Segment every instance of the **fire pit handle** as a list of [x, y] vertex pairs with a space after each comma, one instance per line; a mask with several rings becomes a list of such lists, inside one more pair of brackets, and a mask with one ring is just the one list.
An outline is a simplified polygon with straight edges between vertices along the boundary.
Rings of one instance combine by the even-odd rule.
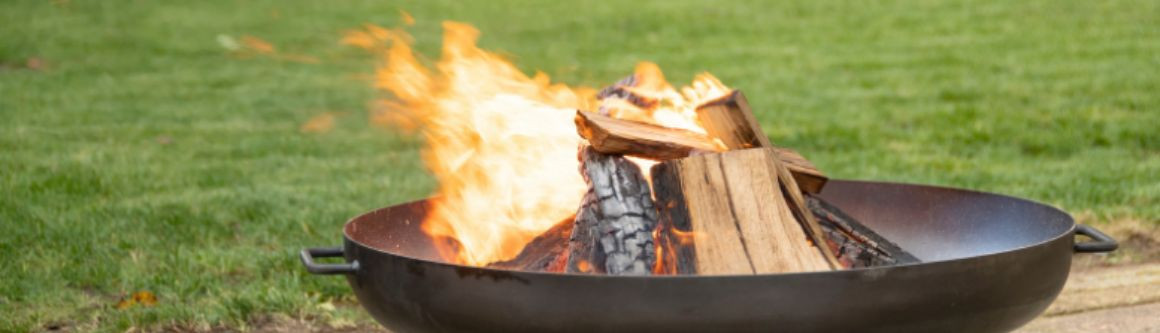
[[1119, 247], [1117, 241], [1100, 231], [1087, 225], [1077, 224], [1075, 234], [1087, 236], [1094, 240], [1089, 242], [1080, 242], [1074, 244], [1074, 250], [1078, 253], [1086, 253], [1109, 252], [1116, 250]]
[[308, 248], [301, 250], [300, 255], [301, 260], [307, 271], [313, 274], [327, 275], [340, 274], [351, 274], [356, 272], [359, 267], [358, 260], [343, 264], [319, 264], [314, 262], [314, 258], [337, 257], [344, 257], [344, 250], [338, 246], [331, 248]]

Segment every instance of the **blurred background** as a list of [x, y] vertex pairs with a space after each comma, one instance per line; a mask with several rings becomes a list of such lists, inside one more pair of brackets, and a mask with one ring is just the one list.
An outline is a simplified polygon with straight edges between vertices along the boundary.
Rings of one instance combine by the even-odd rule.
[[54, 1], [0, 2], [0, 198], [0, 331], [231, 330], [235, 329], [362, 330], [376, 327], [358, 306], [344, 279], [306, 276], [294, 254], [301, 246], [339, 245], [343, 221], [368, 210], [429, 195], [435, 185], [418, 160], [422, 139], [370, 123], [375, 56], [339, 42], [344, 32], [368, 24], [402, 26], [401, 10], [412, 15], [416, 49], [437, 60], [444, 19], [469, 23], [482, 30], [481, 47], [503, 54], [529, 74], [538, 69], [568, 85], [601, 87], [628, 75], [638, 61], [656, 61], [674, 84], [709, 70], [728, 85], [744, 90], [772, 141], [801, 151], [832, 177], [937, 184], [1015, 195], [1052, 204], [1121, 238], [1124, 251], [1088, 260], [1087, 265], [1128, 265], [1160, 261], [1160, 1], [740, 1], [542, 2], [511, 0], [463, 3], [452, 1]]

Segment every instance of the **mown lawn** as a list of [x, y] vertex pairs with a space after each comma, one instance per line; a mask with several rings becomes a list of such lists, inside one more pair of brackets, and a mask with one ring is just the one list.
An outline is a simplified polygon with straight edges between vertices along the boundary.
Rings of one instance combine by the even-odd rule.
[[[599, 86], [624, 76], [641, 59], [659, 62], [673, 82], [684, 82], [700, 71], [711, 71], [730, 85], [744, 89], [774, 141], [800, 150], [833, 176], [949, 185], [1022, 196], [1054, 204], [1100, 225], [1135, 219], [1155, 229], [1160, 219], [1160, 1], [807, 1], [704, 3], [697, 1], [603, 2], [453, 1], [203, 1], [191, 2], [58, 0], [0, 2], [0, 199], [0, 331], [28, 331], [57, 326], [106, 331], [179, 325], [240, 327], [256, 317], [278, 313], [336, 324], [364, 321], [343, 279], [305, 275], [293, 252], [304, 246], [339, 244], [341, 222], [362, 211], [427, 195], [434, 185], [417, 160], [419, 141], [367, 123], [366, 111], [375, 94], [367, 80], [375, 61], [362, 51], [338, 44], [342, 31], [368, 23], [396, 26], [403, 8], [419, 21], [412, 29], [421, 50], [436, 58], [442, 19], [470, 22], [485, 32], [480, 44], [508, 55], [529, 72], [537, 68], [568, 84]], [[272, 43], [279, 52], [318, 60], [264, 55], [241, 57], [223, 46], [249, 35]], [[157, 294], [157, 306], [117, 309], [117, 301], [138, 290]], [[337, 115], [333, 131], [304, 134], [299, 126], [326, 111]]]

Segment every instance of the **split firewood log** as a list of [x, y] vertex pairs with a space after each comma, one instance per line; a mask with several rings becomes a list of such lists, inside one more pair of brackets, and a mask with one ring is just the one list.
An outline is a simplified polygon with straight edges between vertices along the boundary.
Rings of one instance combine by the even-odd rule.
[[[732, 93], [698, 107], [697, 116], [700, 123], [705, 129], [708, 135], [719, 140], [730, 150], [753, 148], [773, 148], [772, 144], [757, 122], [743, 94], [735, 89]], [[786, 199], [794, 217], [800, 224], [808, 239], [815, 244], [831, 268], [841, 268], [840, 264], [833, 252], [825, 243], [825, 236], [813, 215], [806, 206], [802, 190], [787, 167], [778, 159], [773, 159], [772, 167], [777, 173], [781, 191]]]
[[[679, 129], [668, 128], [646, 123], [613, 118], [593, 113], [578, 111], [575, 120], [579, 134], [592, 144], [592, 148], [606, 154], [621, 154], [659, 160], [673, 159], [723, 150], [721, 142], [715, 142], [706, 135]], [[878, 244], [892, 244], [850, 217], [845, 224], [833, 223], [833, 219], [823, 219], [824, 216], [847, 216], [836, 207], [826, 204], [827, 210], [814, 210], [815, 205], [809, 207], [819, 224], [831, 250], [842, 267], [849, 268], [901, 263], [905, 261], [892, 261], [892, 257], [906, 258], [911, 256], [900, 248], [883, 247]], [[820, 189], [826, 178], [811, 162], [792, 149], [776, 147], [775, 151], [778, 157], [792, 173], [794, 180], [803, 183], [813, 182], [815, 188]], [[656, 240], [666, 245], [661, 248], [679, 250], [693, 248], [681, 246], [693, 243], [688, 234], [675, 235], [670, 232], [661, 232]], [[739, 93], [714, 102], [721, 105], [733, 105], [726, 109], [743, 110], [748, 108]], [[753, 141], [762, 144], [761, 136], [752, 135], [751, 131], [743, 131], [739, 136], [747, 136], [750, 143], [734, 143], [735, 146], [751, 146]], [[862, 230], [855, 233], [866, 237], [849, 237], [850, 232], [845, 230]], [[675, 252], [657, 254], [663, 257], [672, 257]], [[807, 195], [807, 199], [813, 202], [821, 199]], [[675, 256], [681, 258], [692, 258], [691, 254]], [[749, 120], [742, 113], [740, 119]], [[672, 272], [673, 267], [668, 267], [668, 271]], [[729, 101], [738, 99], [743, 102]]]
[[577, 273], [620, 275], [647, 275], [652, 273], [656, 260], [653, 232], [656, 226], [657, 212], [653, 203], [651, 190], [639, 167], [622, 156], [604, 154], [585, 146], [580, 149], [581, 173], [589, 186], [575, 220], [570, 239], [566, 272]]
[[[665, 160], [685, 157], [691, 155], [728, 150], [722, 142], [714, 140], [707, 135], [680, 129], [664, 127], [647, 123], [614, 118], [591, 112], [578, 111], [575, 120], [578, 132], [584, 138], [598, 151], [607, 154], [621, 154], [657, 160]], [[784, 162], [796, 181], [808, 192], [815, 193], [820, 190], [826, 178], [816, 167], [799, 153], [791, 149], [777, 146], [776, 151], [780, 160]]]
[[662, 266], [667, 272], [689, 274], [759, 274], [829, 270], [833, 267], [820, 249], [828, 250], [823, 240], [814, 246], [789, 204], [781, 184], [785, 180], [778, 170], [780, 163], [773, 149], [741, 149], [717, 154], [706, 154], [662, 162], [652, 168], [653, 181], [662, 227], [670, 234], [691, 236], [692, 243], [671, 239], [664, 241], [671, 253], [666, 253]]
[[578, 134], [587, 140], [593, 149], [604, 154], [627, 155], [662, 160], [681, 158], [700, 153], [724, 151], [724, 146], [715, 143], [708, 136], [690, 131], [640, 122], [618, 119], [596, 113], [577, 111], [575, 119]]
[[[735, 90], [730, 94], [703, 104], [697, 107], [697, 117], [699, 122], [710, 136], [719, 139], [729, 149], [742, 149], [758, 147], [774, 147], [768, 137], [764, 134], [751, 109], [743, 93], [739, 90]], [[806, 160], [798, 154], [797, 156], [787, 156], [792, 162], [786, 163], [787, 168], [799, 170], [792, 173], [799, 188], [809, 193], [819, 193], [827, 178], [808, 163], [809, 169], [800, 162]]]

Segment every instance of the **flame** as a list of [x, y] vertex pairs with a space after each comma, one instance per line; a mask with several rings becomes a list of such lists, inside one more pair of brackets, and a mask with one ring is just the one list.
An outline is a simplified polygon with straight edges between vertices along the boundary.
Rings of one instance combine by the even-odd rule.
[[[411, 48], [412, 39], [405, 31], [369, 25], [347, 33], [341, 42], [373, 51], [382, 57], [376, 73], [375, 86], [394, 97], [382, 100], [372, 120], [419, 132], [425, 137], [424, 163], [440, 184], [422, 229], [440, 244], [441, 255], [449, 262], [479, 266], [514, 257], [531, 240], [575, 212], [587, 187], [578, 171], [577, 149], [584, 141], [576, 133], [573, 120], [576, 109], [593, 110], [597, 103], [595, 89], [551, 83], [548, 76], [538, 72], [530, 77], [502, 57], [476, 47], [479, 31], [466, 23], [444, 22], [442, 56], [429, 67]], [[641, 63], [634, 72], [640, 82], [629, 91], [658, 102], [651, 107], [623, 106], [613, 116], [702, 132], [695, 119], [695, 105], [726, 94], [730, 90], [709, 74], [701, 74], [691, 86], [675, 90], [665, 79], [657, 64]]]

